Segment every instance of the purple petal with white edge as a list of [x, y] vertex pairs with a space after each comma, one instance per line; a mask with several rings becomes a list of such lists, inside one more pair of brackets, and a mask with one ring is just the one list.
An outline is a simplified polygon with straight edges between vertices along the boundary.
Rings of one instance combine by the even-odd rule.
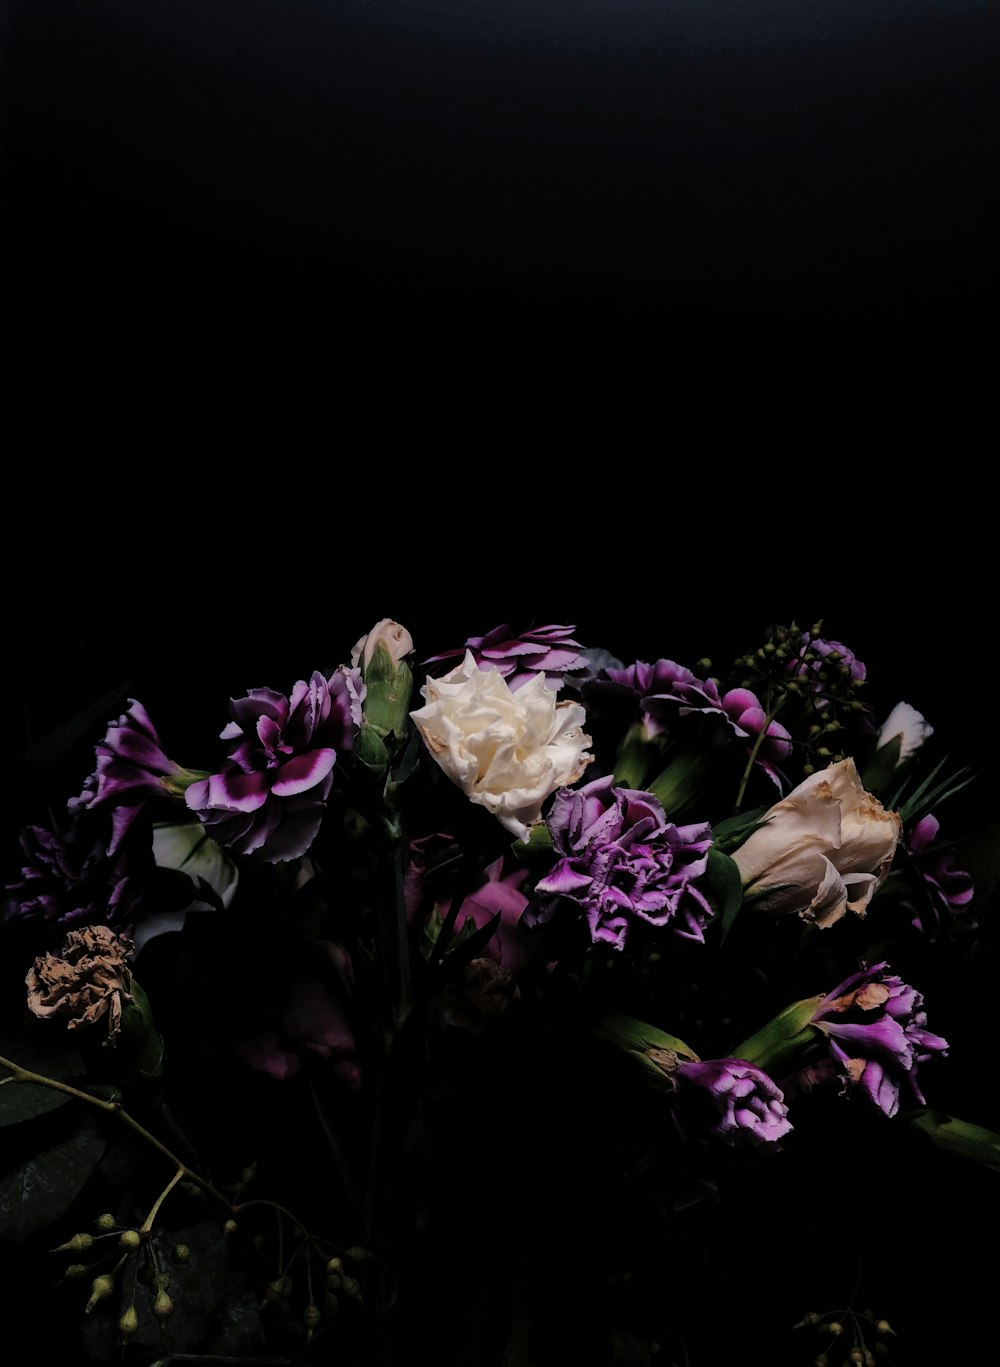
[[906, 1070], [912, 1066], [913, 1061], [912, 1046], [899, 1022], [883, 1017], [868, 1024], [854, 1024], [846, 1022], [826, 1021], [823, 1028], [852, 1056], [877, 1057], [889, 1063], [894, 1063]]
[[261, 688], [249, 690], [246, 696], [230, 700], [230, 712], [234, 721], [245, 731], [255, 731], [257, 718], [262, 715], [268, 715], [282, 727], [287, 719], [289, 706], [288, 699], [271, 689]]
[[336, 751], [330, 747], [311, 751], [294, 757], [279, 767], [277, 777], [270, 788], [275, 797], [290, 797], [310, 790], [323, 780], [332, 770], [336, 761]]
[[258, 738], [262, 746], [267, 750], [274, 750], [279, 745], [282, 735], [282, 731], [274, 719], [265, 715], [258, 717], [256, 729]]

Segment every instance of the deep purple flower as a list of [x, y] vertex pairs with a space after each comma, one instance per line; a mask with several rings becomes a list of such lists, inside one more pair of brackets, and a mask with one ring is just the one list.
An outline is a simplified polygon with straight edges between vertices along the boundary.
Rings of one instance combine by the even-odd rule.
[[925, 1104], [917, 1079], [917, 1066], [936, 1056], [946, 1056], [948, 1042], [927, 1030], [922, 995], [897, 976], [886, 973], [887, 964], [883, 962], [855, 973], [820, 1001], [810, 1020], [825, 1034], [843, 1086], [842, 1096], [857, 1091], [891, 1118], [899, 1109], [901, 1089], [918, 1104]]
[[128, 830], [147, 800], [165, 796], [162, 777], [182, 775], [186, 772], [163, 753], [157, 732], [142, 704], [130, 697], [128, 710], [109, 725], [104, 738], [95, 748], [97, 768], [88, 778], [80, 795], [68, 804], [70, 811], [111, 806], [112, 837], [108, 847], [108, 855], [115, 855]]
[[638, 701], [647, 733], [654, 736], [668, 730], [677, 717], [696, 713], [717, 719], [752, 749], [763, 731], [764, 736], [757, 748], [755, 759], [780, 790], [783, 782], [775, 767], [790, 754], [792, 747], [790, 734], [781, 724], [769, 719], [757, 696], [747, 688], [735, 688], [721, 695], [716, 680], [700, 678], [687, 668], [672, 661], [661, 658], [653, 665], [640, 661], [626, 668], [606, 670], [606, 676], [616, 691], [633, 697]]
[[615, 787], [613, 777], [607, 775], [576, 790], [565, 789], [558, 791], [547, 822], [560, 860], [535, 889], [547, 899], [528, 910], [527, 925], [549, 921], [563, 898], [583, 909], [593, 943], [607, 943], [621, 950], [631, 928], [643, 923], [658, 927], [670, 925], [677, 935], [700, 941], [713, 909], [695, 882], [706, 870], [712, 830], [706, 823], [678, 826], [667, 821], [661, 804], [651, 793]]
[[911, 924], [932, 939], [936, 938], [942, 923], [969, 912], [973, 901], [974, 885], [970, 873], [954, 868], [954, 852], [934, 849], [934, 844], [938, 837], [940, 826], [933, 814], [928, 814], [903, 835], [902, 845], [910, 855], [920, 876], [924, 897], [919, 900], [906, 900], [913, 914]]
[[59, 834], [39, 825], [24, 828], [19, 838], [24, 858], [20, 881], [6, 887], [10, 899], [6, 916], [11, 921], [58, 928], [74, 927], [83, 924], [102, 924], [132, 933], [141, 900], [143, 882], [136, 864], [152, 862], [151, 850], [140, 851], [133, 841], [109, 856], [105, 831], [84, 812], [74, 813], [65, 832]]
[[309, 681], [297, 681], [289, 698], [268, 688], [251, 689], [245, 697], [230, 700], [231, 721], [221, 734], [222, 739], [235, 742], [223, 770], [186, 788], [187, 804], [218, 842], [245, 854], [255, 852], [271, 863], [303, 856], [318, 833], [338, 753], [351, 748], [358, 729], [351, 711], [362, 687], [355, 671], [340, 669], [328, 680], [315, 671]]
[[579, 645], [572, 637], [575, 626], [549, 625], [530, 628], [513, 634], [510, 625], [504, 624], [479, 637], [470, 637], [462, 647], [444, 652], [427, 660], [424, 664], [463, 659], [467, 650], [471, 650], [480, 669], [497, 668], [513, 692], [538, 674], [544, 674], [549, 687], [557, 691], [564, 682], [566, 673], [587, 669], [588, 665]]
[[680, 1060], [672, 1072], [682, 1110], [679, 1124], [689, 1136], [694, 1128], [692, 1121], [700, 1114], [705, 1117], [702, 1123], [709, 1132], [731, 1146], [757, 1147], [776, 1142], [792, 1130], [782, 1092], [767, 1074], [757, 1067], [742, 1060], [730, 1058], [697, 1062]]

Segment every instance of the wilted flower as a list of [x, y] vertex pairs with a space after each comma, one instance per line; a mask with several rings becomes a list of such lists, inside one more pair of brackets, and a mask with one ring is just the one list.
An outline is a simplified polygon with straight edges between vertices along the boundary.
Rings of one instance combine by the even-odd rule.
[[974, 883], [969, 872], [954, 868], [954, 852], [934, 848], [940, 828], [937, 818], [929, 813], [903, 834], [903, 846], [910, 855], [921, 880], [920, 885], [925, 897], [906, 900], [912, 911], [912, 925], [933, 939], [939, 930], [943, 918], [947, 921], [970, 911], [974, 895]]
[[479, 668], [486, 670], [494, 668], [506, 679], [511, 690], [515, 691], [538, 675], [544, 675], [550, 688], [558, 690], [569, 673], [586, 669], [588, 665], [579, 645], [572, 637], [575, 627], [549, 624], [513, 634], [509, 625], [505, 624], [495, 628], [484, 636], [468, 638], [463, 648], [446, 651], [427, 660], [426, 665], [464, 657], [467, 652], [471, 652]]
[[162, 779], [193, 777], [163, 754], [157, 732], [142, 704], [130, 697], [127, 711], [109, 725], [104, 738], [95, 748], [96, 769], [88, 778], [80, 795], [68, 804], [70, 811], [111, 806], [112, 837], [108, 847], [108, 854], [114, 856], [132, 823], [148, 800], [163, 797], [167, 792]]
[[776, 1142], [792, 1130], [782, 1092], [768, 1075], [759, 1068], [741, 1059], [697, 1061], [678, 1060], [672, 1074], [678, 1089], [678, 1099], [685, 1108], [681, 1121], [682, 1128], [688, 1133], [693, 1129], [691, 1122], [701, 1110], [708, 1131], [731, 1146], [759, 1146]]
[[902, 827], [897, 813], [887, 811], [862, 785], [853, 760], [848, 758], [809, 776], [785, 798], [766, 811], [761, 824], [732, 855], [740, 871], [748, 903], [754, 910], [781, 913], [796, 913], [824, 928], [832, 924], [850, 910], [862, 916], [874, 894], [889, 873]]
[[231, 700], [232, 721], [221, 733], [222, 739], [236, 742], [222, 771], [190, 785], [185, 793], [187, 803], [218, 842], [245, 854], [256, 852], [271, 863], [303, 856], [318, 832], [338, 752], [351, 749], [358, 728], [353, 717], [354, 698], [347, 673], [337, 670], [327, 681], [319, 671], [294, 686], [290, 698], [267, 688], [251, 689], [245, 697]]
[[557, 794], [547, 823], [560, 860], [537, 885], [536, 891], [548, 899], [529, 912], [529, 925], [549, 920], [561, 898], [577, 904], [584, 914], [594, 943], [607, 943], [622, 950], [630, 929], [641, 924], [671, 928], [686, 938], [703, 940], [703, 928], [713, 910], [695, 882], [705, 871], [712, 838], [708, 824], [678, 826], [667, 821], [661, 804], [651, 793], [615, 787], [613, 776], [606, 776], [573, 791], [565, 790]]
[[899, 1109], [901, 1089], [917, 1104], [925, 1104], [917, 1079], [917, 1067], [935, 1056], [946, 1056], [948, 1042], [927, 1030], [922, 995], [899, 978], [886, 972], [888, 965], [884, 961], [851, 976], [819, 1002], [810, 1020], [825, 1034], [843, 1086], [843, 1095], [857, 1090], [891, 1118]]
[[88, 922], [101, 922], [119, 929], [132, 929], [142, 898], [142, 883], [136, 875], [136, 865], [144, 859], [148, 865], [152, 858], [150, 850], [141, 851], [127, 844], [109, 857], [106, 835], [85, 812], [76, 812], [62, 834], [40, 826], [29, 826], [21, 832], [20, 842], [24, 860], [20, 881], [7, 886], [10, 901], [7, 914], [12, 921], [35, 922], [61, 927]]
[[789, 732], [779, 723], [768, 717], [757, 696], [749, 688], [735, 688], [721, 695], [715, 679], [698, 677], [689, 669], [671, 660], [660, 659], [653, 665], [640, 661], [626, 668], [608, 668], [604, 673], [615, 691], [635, 698], [639, 704], [646, 733], [653, 737], [669, 729], [677, 717], [698, 714], [717, 719], [733, 735], [756, 747], [755, 760], [781, 789], [781, 780], [774, 766], [789, 756], [792, 747]]
[[518, 992], [515, 975], [488, 956], [471, 960], [464, 968], [459, 982], [447, 984], [442, 997], [440, 1012], [444, 1024], [473, 1034], [478, 1033], [490, 1022], [501, 1017]]
[[911, 757], [933, 733], [934, 729], [918, 711], [907, 703], [899, 702], [893, 708], [879, 730], [875, 748], [880, 749], [898, 737], [900, 745], [898, 757], [896, 762], [899, 766]]
[[132, 943], [127, 937], [118, 935], [107, 926], [99, 925], [69, 932], [59, 955], [48, 954], [36, 959], [26, 978], [29, 1008], [36, 1017], [65, 1020], [69, 1030], [92, 1025], [107, 1015], [109, 1029], [108, 1042], [113, 1042], [120, 1032], [123, 1004], [130, 1002], [132, 979], [127, 960], [132, 951]]
[[513, 834], [524, 839], [541, 817], [541, 805], [551, 793], [578, 780], [593, 757], [586, 751], [592, 741], [581, 729], [586, 717], [583, 707], [577, 702], [560, 702], [538, 674], [514, 693], [496, 669], [480, 670], [471, 651], [466, 652], [464, 662], [440, 679], [428, 678], [422, 692], [426, 705], [410, 714], [433, 758], [451, 780], [476, 804], [484, 806]]

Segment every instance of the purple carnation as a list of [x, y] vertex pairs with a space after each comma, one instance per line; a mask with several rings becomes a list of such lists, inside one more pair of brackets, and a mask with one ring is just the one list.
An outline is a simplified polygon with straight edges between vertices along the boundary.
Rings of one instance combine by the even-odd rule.
[[522, 632], [512, 633], [509, 625], [505, 624], [494, 628], [484, 636], [468, 638], [464, 646], [432, 657], [423, 663], [432, 664], [455, 659], [463, 659], [467, 650], [471, 651], [480, 669], [497, 668], [513, 692], [538, 674], [544, 674], [549, 687], [557, 691], [564, 682], [566, 673], [588, 669], [588, 662], [579, 645], [572, 637], [575, 626], [549, 625], [530, 628]]
[[700, 1110], [709, 1132], [731, 1146], [757, 1147], [778, 1141], [792, 1130], [782, 1092], [767, 1074], [755, 1066], [742, 1060], [729, 1058], [699, 1062], [679, 1061], [672, 1073], [678, 1093], [678, 1099], [684, 1109], [681, 1124], [687, 1134], [692, 1130], [691, 1120]]
[[[6, 915], [11, 922], [32, 923], [59, 929], [87, 924], [106, 924], [115, 929], [132, 931], [141, 899], [142, 879], [135, 876], [139, 852], [133, 843], [109, 855], [105, 833], [84, 815], [75, 813], [65, 833], [57, 833], [40, 826], [28, 826], [19, 836], [24, 859], [21, 869], [21, 880], [6, 887], [9, 899]], [[152, 860], [151, 850], [144, 855], [148, 864]]]
[[540, 924], [551, 918], [561, 898], [576, 903], [584, 912], [593, 942], [623, 948], [630, 928], [640, 923], [673, 929], [678, 935], [700, 941], [713, 909], [695, 882], [705, 872], [712, 839], [710, 826], [706, 823], [678, 826], [667, 821], [661, 803], [651, 793], [615, 787], [612, 775], [578, 788], [558, 791], [547, 823], [560, 860], [535, 889], [548, 900], [536, 904], [527, 912], [526, 924]]
[[95, 748], [97, 768], [88, 778], [80, 795], [68, 804], [71, 811], [111, 806], [112, 834], [107, 854], [114, 856], [129, 828], [147, 800], [165, 796], [162, 777], [181, 775], [186, 773], [163, 753], [157, 732], [142, 704], [130, 697], [128, 710], [109, 725], [104, 738]]
[[855, 973], [821, 1000], [810, 1021], [825, 1034], [843, 1086], [842, 1095], [857, 1091], [891, 1118], [899, 1109], [901, 1089], [918, 1104], [925, 1104], [917, 1079], [917, 1066], [936, 1056], [944, 1056], [949, 1046], [945, 1040], [927, 1030], [922, 995], [897, 976], [886, 973], [887, 964], [883, 962]]
[[673, 661], [661, 659], [652, 665], [640, 661], [626, 668], [608, 668], [605, 675], [616, 690], [638, 699], [647, 733], [654, 736], [666, 730], [676, 717], [697, 713], [717, 718], [752, 749], [763, 731], [763, 738], [757, 748], [756, 760], [780, 790], [783, 785], [775, 767], [791, 753], [792, 745], [790, 733], [775, 720], [770, 721], [757, 696], [747, 688], [735, 688], [721, 695], [716, 680], [700, 678], [687, 668]]
[[246, 855], [255, 852], [271, 863], [303, 856], [313, 842], [320, 825], [338, 753], [351, 748], [358, 728], [352, 708], [363, 690], [357, 670], [340, 669], [327, 679], [315, 671], [309, 682], [297, 681], [289, 698], [268, 688], [251, 689], [245, 697], [230, 700], [231, 721], [221, 734], [222, 739], [236, 742], [222, 771], [188, 786], [185, 796], [188, 805], [218, 842]]
[[912, 913], [912, 925], [931, 939], [936, 938], [943, 920], [947, 925], [953, 918], [970, 912], [974, 894], [973, 879], [968, 872], [955, 869], [953, 853], [933, 848], [939, 832], [939, 821], [929, 813], [904, 834], [902, 845], [910, 855], [920, 876], [924, 898], [915, 904], [909, 903]]

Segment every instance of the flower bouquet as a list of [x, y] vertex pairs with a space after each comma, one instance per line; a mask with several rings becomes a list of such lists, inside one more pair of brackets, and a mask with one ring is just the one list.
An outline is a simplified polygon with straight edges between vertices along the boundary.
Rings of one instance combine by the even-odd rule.
[[705, 1320], [782, 1294], [765, 1336], [772, 1360], [821, 1364], [902, 1362], [894, 1239], [909, 1248], [896, 1177], [944, 1163], [977, 1182], [1000, 1162], [994, 1116], [947, 1081], [964, 1028], [955, 981], [975, 983], [988, 927], [989, 870], [974, 877], [965, 798], [976, 776], [938, 747], [940, 726], [905, 700], [882, 708], [863, 662], [819, 623], [771, 625], [724, 663], [675, 659], [669, 631], [648, 658], [620, 658], [573, 626], [520, 624], [442, 640], [384, 618], [310, 672], [296, 659], [285, 678], [233, 682], [180, 724], [128, 690], [114, 690], [25, 752], [33, 796], [5, 880], [0, 1077], [0, 1232], [14, 1278], [60, 1311], [64, 1359], [90, 1363], [329, 1363], [369, 1367], [434, 1360], [464, 1367], [718, 1362], [752, 1331]]

